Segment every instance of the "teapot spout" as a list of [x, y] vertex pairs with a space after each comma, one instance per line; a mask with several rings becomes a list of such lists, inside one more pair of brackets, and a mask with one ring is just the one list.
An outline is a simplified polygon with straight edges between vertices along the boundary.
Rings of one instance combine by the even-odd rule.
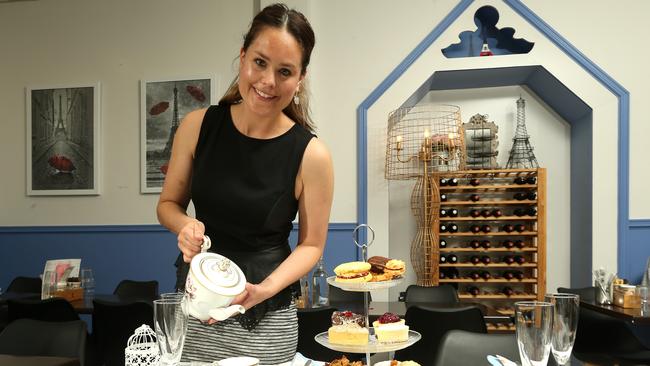
[[245, 313], [246, 309], [241, 305], [233, 305], [223, 308], [218, 308], [212, 309], [208, 312], [210, 317], [218, 321], [222, 321], [227, 319], [235, 315]]

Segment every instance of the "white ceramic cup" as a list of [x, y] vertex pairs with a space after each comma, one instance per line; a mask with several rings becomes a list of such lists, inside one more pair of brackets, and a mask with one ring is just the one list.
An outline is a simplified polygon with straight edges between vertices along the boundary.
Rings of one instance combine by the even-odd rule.
[[[242, 313], [246, 310], [240, 305], [230, 306], [235, 297], [245, 290], [246, 279], [240, 268], [226, 257], [215, 253], [207, 253], [202, 248], [202, 253], [197, 254], [190, 263], [190, 269], [186, 281], [185, 290], [188, 302], [188, 311], [190, 315], [202, 321], [207, 321], [211, 318], [218, 320], [222, 320], [238, 313]], [[209, 248], [210, 242], [207, 236], [202, 247]]]

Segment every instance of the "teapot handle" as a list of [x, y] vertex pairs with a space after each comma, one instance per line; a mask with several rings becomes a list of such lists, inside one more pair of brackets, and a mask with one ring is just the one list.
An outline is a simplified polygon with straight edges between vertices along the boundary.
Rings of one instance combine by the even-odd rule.
[[208, 250], [211, 246], [211, 242], [210, 238], [206, 235], [204, 235], [204, 239], [202, 244], [201, 245], [201, 253], [207, 252]]

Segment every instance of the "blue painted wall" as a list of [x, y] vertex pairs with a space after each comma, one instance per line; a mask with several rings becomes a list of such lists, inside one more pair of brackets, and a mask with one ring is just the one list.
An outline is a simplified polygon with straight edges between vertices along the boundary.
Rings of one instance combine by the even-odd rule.
[[[5, 289], [15, 276], [37, 276], [42, 273], [45, 261], [49, 259], [82, 258], [82, 267], [90, 267], [95, 271], [97, 293], [111, 293], [117, 284], [123, 279], [146, 280], [159, 280], [161, 292], [172, 291], [175, 283], [175, 268], [173, 264], [178, 254], [175, 236], [159, 225], [135, 225], [131, 226], [76, 226], [54, 227], [0, 227], [0, 287]], [[333, 273], [332, 268], [342, 262], [357, 259], [357, 250], [352, 239], [352, 234], [355, 224], [334, 223], [330, 225], [324, 258], [329, 275]], [[297, 240], [297, 227], [291, 233], [290, 242], [294, 248]]]

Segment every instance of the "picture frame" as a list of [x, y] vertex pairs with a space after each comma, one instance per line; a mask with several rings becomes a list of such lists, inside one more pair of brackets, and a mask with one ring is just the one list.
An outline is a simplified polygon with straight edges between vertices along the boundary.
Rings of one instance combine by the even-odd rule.
[[141, 193], [157, 193], [161, 192], [169, 161], [174, 134], [178, 126], [188, 112], [215, 104], [217, 92], [216, 88], [217, 78], [212, 75], [200, 75], [198, 76], [169, 79], [141, 80], [140, 87], [141, 124], [140, 137], [140, 173]]
[[100, 82], [95, 83], [46, 86], [26, 86], [26, 192], [28, 196], [85, 195], [100, 195]]

